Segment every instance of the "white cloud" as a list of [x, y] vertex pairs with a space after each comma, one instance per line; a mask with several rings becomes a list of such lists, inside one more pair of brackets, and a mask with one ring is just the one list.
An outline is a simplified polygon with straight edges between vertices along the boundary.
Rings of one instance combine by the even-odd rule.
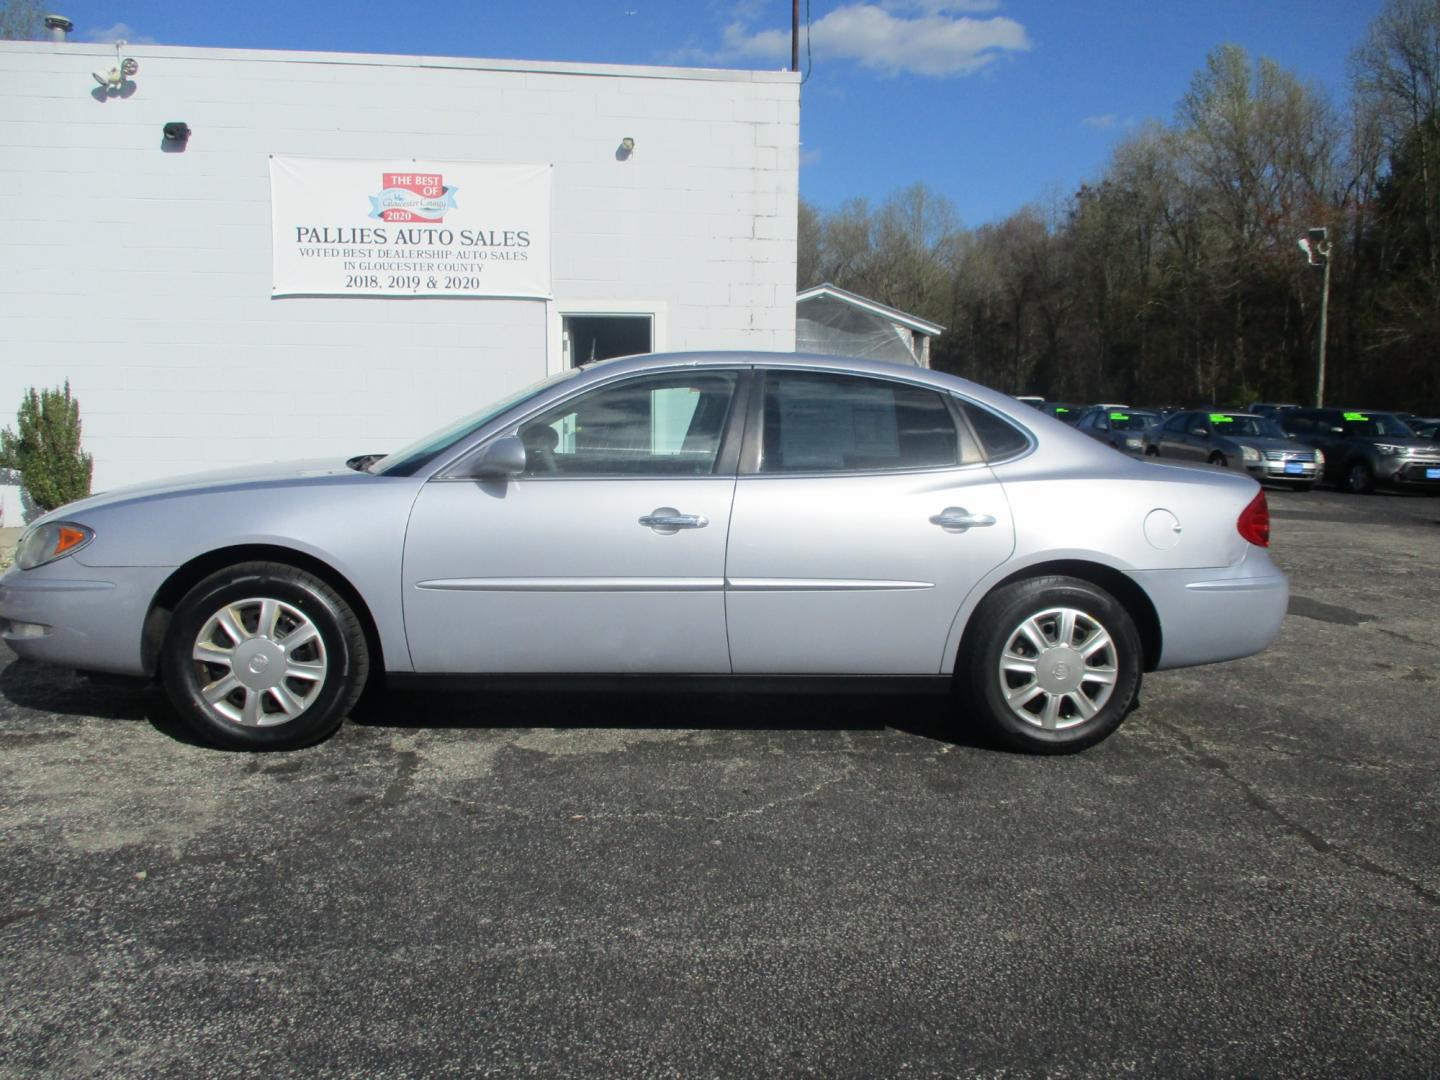
[[999, 0], [880, 0], [880, 6], [893, 11], [917, 11], [926, 15], [934, 15], [988, 12], [996, 10], [1000, 7]]
[[[949, 14], [960, 9], [974, 10], [974, 3], [954, 0], [887, 0], [886, 4], [850, 3], [836, 8], [811, 25], [810, 46], [816, 59], [847, 59], [888, 75], [907, 73], [940, 77], [978, 72], [1004, 55], [1032, 47], [1024, 27], [1014, 20], [1001, 16], [979, 19]], [[712, 60], [754, 59], [780, 63], [790, 56], [789, 28], [752, 31], [745, 21], [735, 21], [726, 27], [722, 48], [708, 57]]]
[[80, 36], [84, 41], [96, 43], [111, 44], [118, 40], [123, 40], [130, 44], [138, 44], [143, 45], [156, 44], [155, 39], [138, 33], [126, 23], [118, 22], [111, 26], [103, 28], [86, 28]]

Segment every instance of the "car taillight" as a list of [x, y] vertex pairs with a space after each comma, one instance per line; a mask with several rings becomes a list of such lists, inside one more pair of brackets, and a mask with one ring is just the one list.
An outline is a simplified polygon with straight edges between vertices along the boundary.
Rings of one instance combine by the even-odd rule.
[[1241, 513], [1237, 521], [1237, 529], [1240, 535], [1251, 544], [1268, 548], [1270, 536], [1270, 518], [1265, 493], [1261, 489]]

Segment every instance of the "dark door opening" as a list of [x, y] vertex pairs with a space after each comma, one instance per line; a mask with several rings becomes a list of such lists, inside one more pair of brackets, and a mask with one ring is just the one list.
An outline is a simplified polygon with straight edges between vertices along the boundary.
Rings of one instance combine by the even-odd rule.
[[650, 352], [653, 348], [652, 331], [652, 317], [648, 315], [595, 315], [573, 316], [567, 315], [562, 319], [567, 363], [571, 368], [602, 359]]

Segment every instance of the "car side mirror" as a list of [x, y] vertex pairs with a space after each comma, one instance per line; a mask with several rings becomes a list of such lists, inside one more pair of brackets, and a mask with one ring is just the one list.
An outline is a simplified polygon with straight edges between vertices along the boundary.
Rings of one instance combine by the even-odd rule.
[[485, 446], [472, 462], [467, 470], [468, 475], [478, 480], [503, 480], [515, 478], [523, 474], [527, 464], [527, 453], [523, 442], [517, 435], [508, 435], [497, 439]]

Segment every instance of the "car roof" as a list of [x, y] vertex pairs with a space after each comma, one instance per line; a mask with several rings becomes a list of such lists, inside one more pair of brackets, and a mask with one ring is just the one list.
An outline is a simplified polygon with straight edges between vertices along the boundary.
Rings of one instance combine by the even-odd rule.
[[1016, 410], [1032, 408], [1013, 397], [958, 376], [913, 364], [859, 357], [794, 352], [699, 350], [634, 355], [597, 361], [580, 367], [583, 373], [608, 376], [618, 374], [679, 367], [718, 367], [759, 366], [771, 368], [809, 369], [904, 380], [927, 385], [944, 392], [959, 392], [1013, 417], [1023, 417], [1028, 414]]

